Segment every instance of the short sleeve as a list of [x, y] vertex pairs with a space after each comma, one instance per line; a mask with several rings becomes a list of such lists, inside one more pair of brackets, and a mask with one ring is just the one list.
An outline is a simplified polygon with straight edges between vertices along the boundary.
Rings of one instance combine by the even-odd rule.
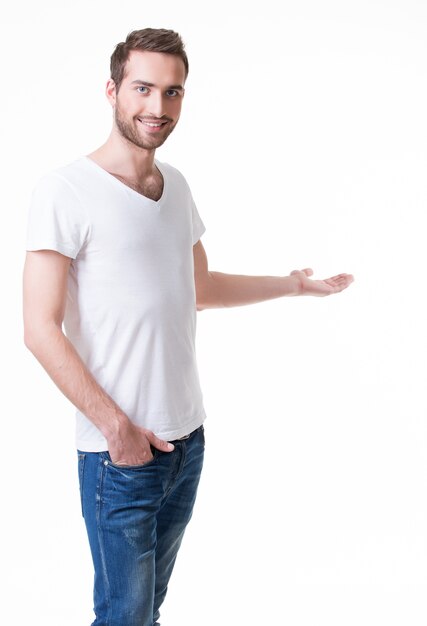
[[83, 212], [79, 198], [72, 185], [65, 178], [55, 173], [47, 175], [40, 180], [33, 191], [28, 214], [28, 225], [26, 250], [31, 251], [48, 249], [57, 251], [71, 258], [75, 259], [82, 248], [89, 234], [90, 226]]
[[192, 198], [192, 216], [193, 238], [193, 246], [197, 243], [205, 231], [206, 229], [204, 224], [199, 214], [196, 206]]

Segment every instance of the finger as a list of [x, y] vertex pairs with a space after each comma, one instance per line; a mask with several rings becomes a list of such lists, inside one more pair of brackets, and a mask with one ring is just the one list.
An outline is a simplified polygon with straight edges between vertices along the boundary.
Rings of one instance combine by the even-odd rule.
[[109, 451], [111, 462], [115, 465], [122, 467], [126, 467], [140, 465], [150, 462], [153, 458], [149, 445], [146, 450], [139, 450], [137, 454], [131, 454], [123, 452], [117, 456], [111, 448]]
[[335, 276], [325, 280], [324, 282], [334, 289], [336, 291], [341, 291], [346, 288], [352, 283], [354, 279], [352, 275], [343, 274], [341, 275]]
[[341, 280], [342, 279], [347, 281], [352, 282], [354, 279], [353, 275], [344, 273], [331, 277], [331, 279], [337, 279]]
[[150, 431], [146, 432], [147, 438], [152, 446], [157, 449], [164, 452], [170, 452], [174, 450], [174, 445], [166, 441], [159, 438]]
[[352, 282], [354, 281], [354, 277], [352, 275], [346, 274], [341, 274], [329, 279], [331, 280], [338, 284], [344, 284], [348, 285]]
[[122, 460], [118, 460], [116, 461], [112, 459], [112, 464], [117, 466], [119, 467], [123, 467], [124, 469], [128, 467], [142, 466], [150, 462], [154, 458], [152, 454], [151, 457], [149, 457], [143, 460], [138, 459], [137, 461], [129, 463], [129, 462]]

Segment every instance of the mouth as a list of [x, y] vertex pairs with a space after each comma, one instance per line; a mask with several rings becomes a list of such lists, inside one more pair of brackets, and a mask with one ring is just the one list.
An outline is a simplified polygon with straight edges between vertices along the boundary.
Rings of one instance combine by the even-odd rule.
[[168, 120], [157, 120], [149, 119], [137, 118], [139, 122], [151, 131], [157, 131], [163, 128], [168, 122]]

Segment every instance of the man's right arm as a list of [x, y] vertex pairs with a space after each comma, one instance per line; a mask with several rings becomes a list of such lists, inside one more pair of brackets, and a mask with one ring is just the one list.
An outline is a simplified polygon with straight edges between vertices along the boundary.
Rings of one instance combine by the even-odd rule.
[[25, 344], [38, 360], [61, 391], [101, 432], [107, 440], [111, 457], [114, 463], [121, 465], [135, 465], [144, 464], [152, 458], [150, 444], [159, 449], [166, 452], [171, 450], [170, 444], [156, 437], [152, 432], [133, 424], [122, 410], [97, 382], [85, 365], [75, 349], [63, 332], [62, 325], [65, 311], [68, 275], [71, 259], [57, 252], [50, 250], [27, 252], [24, 273], [24, 320]]

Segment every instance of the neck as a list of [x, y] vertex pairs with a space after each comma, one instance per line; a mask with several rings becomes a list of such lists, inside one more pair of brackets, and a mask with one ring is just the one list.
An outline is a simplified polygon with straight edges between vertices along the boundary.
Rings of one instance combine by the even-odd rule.
[[148, 149], [140, 148], [127, 140], [114, 128], [106, 142], [96, 150], [87, 156], [93, 160], [99, 165], [108, 171], [118, 174], [129, 179], [143, 179], [153, 173], [154, 167], [155, 149]]

